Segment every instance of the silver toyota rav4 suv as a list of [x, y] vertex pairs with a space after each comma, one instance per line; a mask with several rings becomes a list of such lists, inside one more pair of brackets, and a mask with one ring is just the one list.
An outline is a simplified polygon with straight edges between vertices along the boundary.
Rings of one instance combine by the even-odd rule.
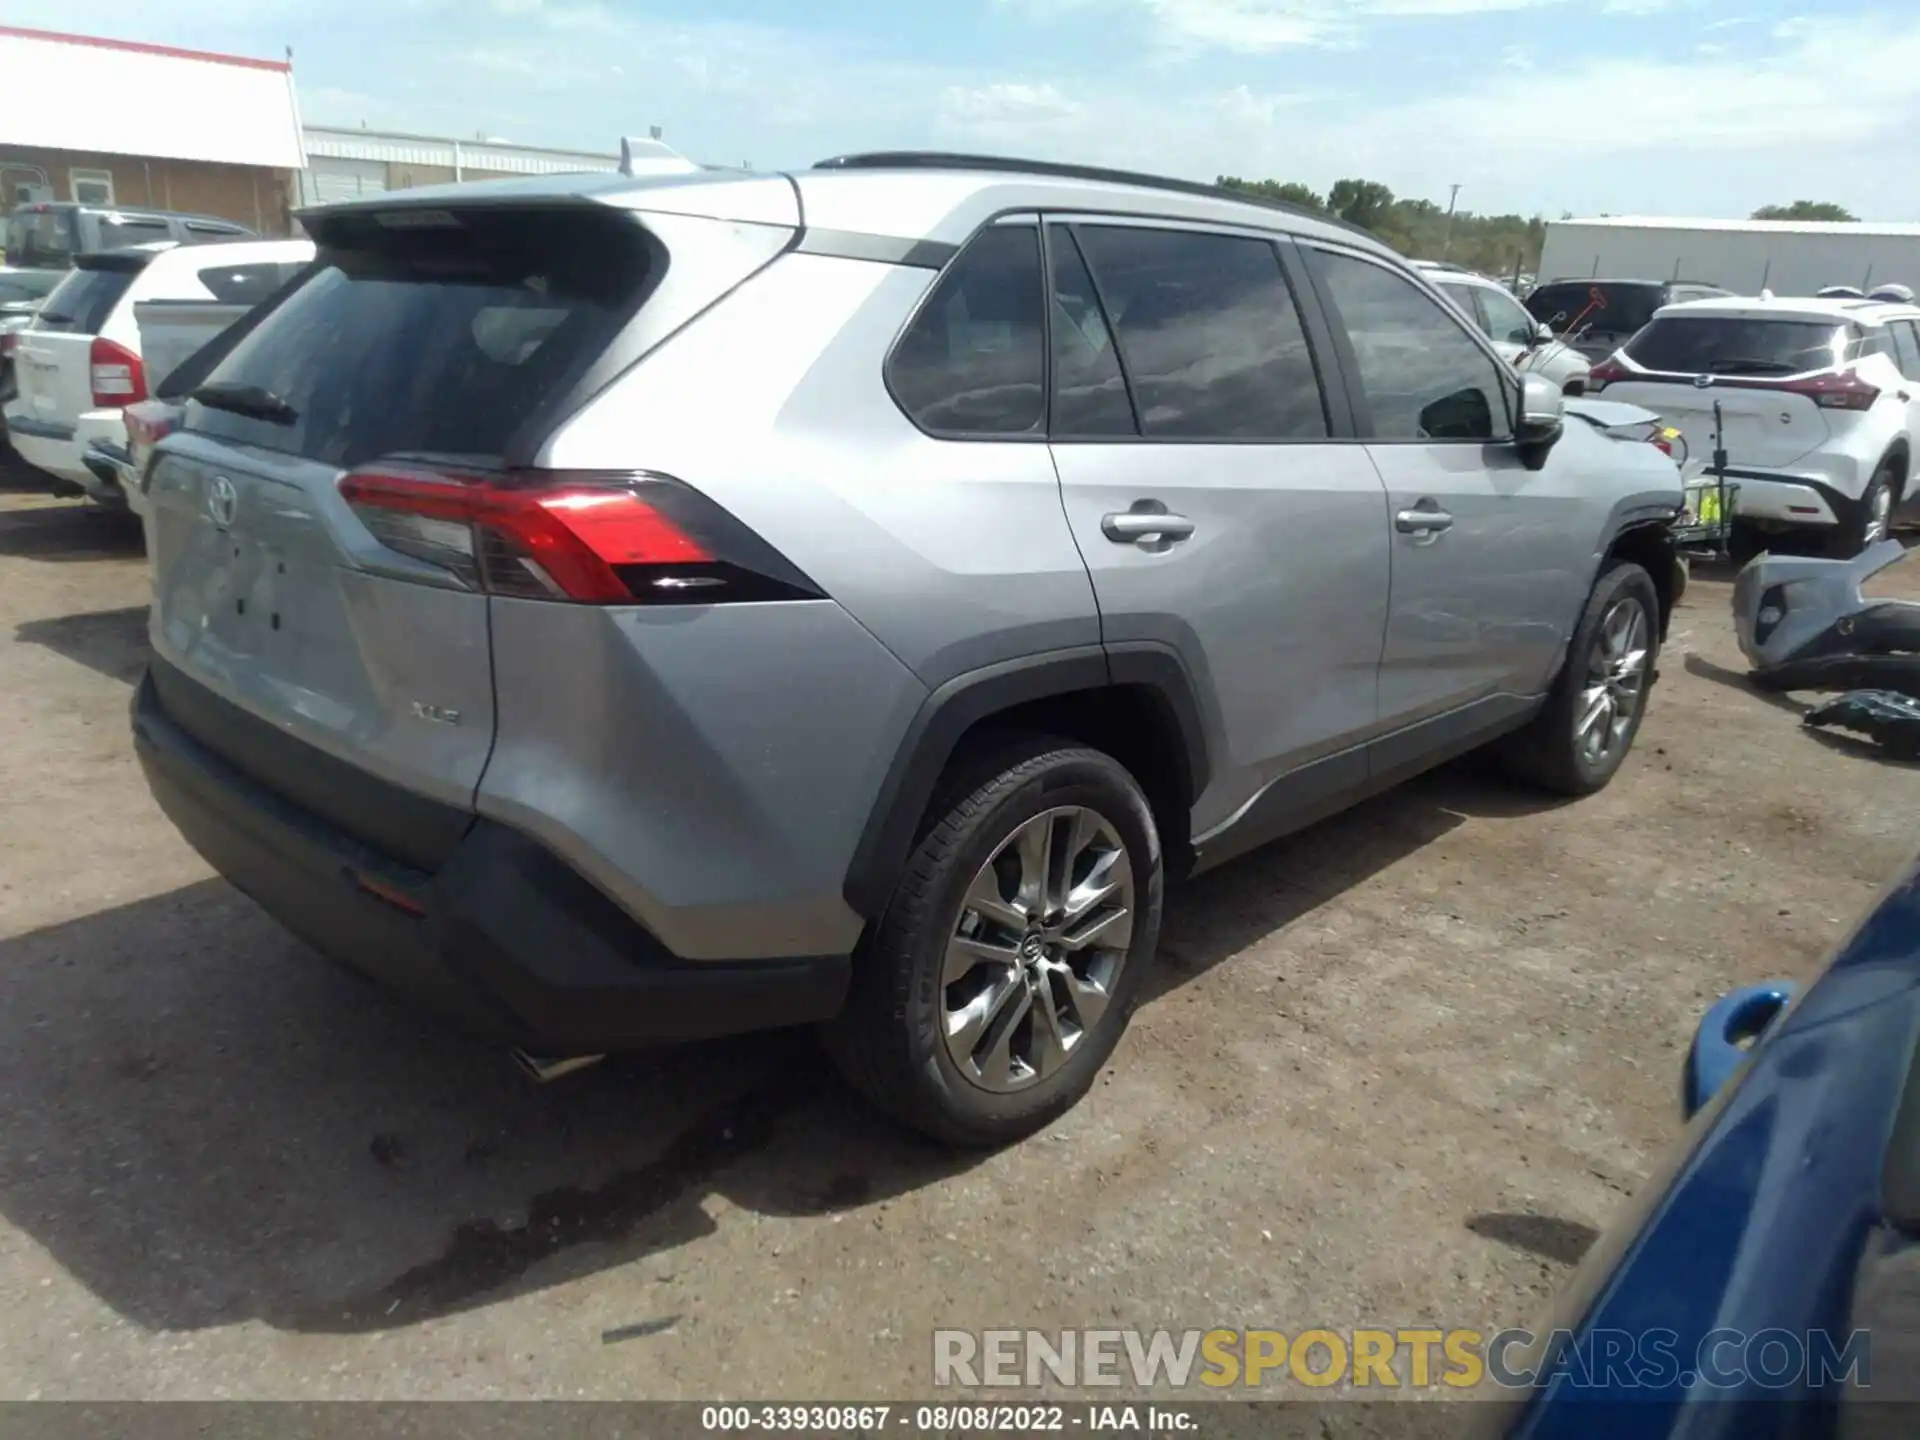
[[1423, 278], [1366, 234], [1314, 216], [1149, 176], [915, 153], [845, 158], [796, 174], [554, 177], [392, 194], [308, 212], [315, 264], [171, 378], [183, 416], [146, 468], [153, 661], [133, 703], [136, 745], [158, 803], [213, 866], [311, 945], [548, 1064], [658, 1042], [814, 1023], [852, 1084], [903, 1120], [953, 1142], [1005, 1142], [1072, 1106], [1116, 1046], [1155, 955], [1165, 886], [1488, 741], [1552, 791], [1590, 793], [1614, 775], [1640, 724], [1675, 584], [1668, 524], [1682, 498], [1672, 461], [1536, 377], [1523, 383]]

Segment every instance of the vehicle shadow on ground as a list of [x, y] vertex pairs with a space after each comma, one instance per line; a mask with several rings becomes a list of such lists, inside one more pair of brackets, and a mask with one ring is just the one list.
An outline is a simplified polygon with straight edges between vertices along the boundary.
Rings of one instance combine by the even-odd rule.
[[131, 515], [99, 510], [74, 502], [0, 511], [0, 555], [53, 562], [125, 559], [139, 559], [145, 547], [140, 521]]
[[143, 605], [107, 611], [79, 613], [22, 623], [15, 628], [15, 638], [24, 643], [42, 646], [104, 675], [131, 685], [137, 681], [150, 655], [147, 638], [148, 607]]
[[[982, 1157], [922, 1143], [875, 1116], [832, 1077], [807, 1034], [775, 1034], [624, 1058], [544, 1088], [531, 1084], [495, 1046], [454, 1034], [314, 956], [223, 882], [213, 880], [0, 942], [0, 1081], [10, 1103], [0, 1138], [0, 1212], [115, 1311], [149, 1330], [191, 1330], [254, 1319], [293, 1331], [359, 1333], [403, 1327], [631, 1263], [663, 1315], [672, 1311], [672, 1251], [714, 1231], [729, 1205], [767, 1216], [860, 1214], [860, 1223], [883, 1224], [888, 1199], [964, 1172]], [[1448, 832], [1472, 812], [1505, 813], [1517, 800], [1457, 768], [1424, 780], [1175, 890], [1149, 1003]]]

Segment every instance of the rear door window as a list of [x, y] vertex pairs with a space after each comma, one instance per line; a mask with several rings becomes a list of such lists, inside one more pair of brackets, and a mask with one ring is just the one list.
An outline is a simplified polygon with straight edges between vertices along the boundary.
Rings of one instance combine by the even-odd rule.
[[1558, 282], [1537, 288], [1527, 299], [1526, 307], [1533, 316], [1549, 324], [1557, 335], [1570, 327], [1610, 334], [1629, 335], [1647, 324], [1666, 299], [1666, 287], [1658, 284], [1607, 282]]
[[1325, 438], [1330, 428], [1314, 363], [1290, 289], [1271, 242], [1249, 236], [1088, 224], [1075, 232], [1118, 338], [1119, 351], [1146, 436], [1198, 440], [1272, 440]]
[[1678, 374], [1791, 375], [1831, 368], [1841, 361], [1849, 341], [1848, 326], [1835, 322], [1808, 320], [1780, 320], [1719, 315], [1670, 315], [1653, 322], [1625, 347], [1626, 355], [1645, 369]]
[[1044, 297], [1037, 225], [994, 225], [977, 236], [939, 279], [888, 359], [885, 377], [896, 400], [917, 425], [932, 434], [980, 437], [1039, 435], [1045, 410]]
[[257, 304], [266, 299], [304, 267], [299, 263], [256, 262], [247, 264], [209, 267], [199, 270], [198, 279], [216, 300], [225, 303]]
[[64, 333], [98, 334], [115, 306], [126, 293], [138, 272], [135, 268], [85, 268], [72, 269], [47, 298], [37, 316], [33, 328]]
[[636, 308], [654, 262], [639, 226], [614, 213], [559, 216], [531, 210], [448, 214], [445, 225], [384, 227], [355, 217], [320, 253], [313, 274], [232, 346], [201, 382], [261, 391], [287, 409], [271, 421], [202, 405], [189, 412], [192, 429], [346, 468], [396, 452], [498, 460], [518, 431], [569, 389], [603, 351]]
[[133, 245], [167, 241], [173, 238], [171, 229], [167, 221], [154, 217], [140, 217], [116, 214], [103, 214], [97, 218], [98, 234], [98, 250], [114, 250]]
[[1310, 248], [1309, 258], [1350, 341], [1372, 422], [1371, 438], [1386, 440], [1483, 441], [1507, 439], [1511, 434], [1508, 387], [1499, 364], [1467, 334], [1458, 318], [1400, 274], [1355, 257]]

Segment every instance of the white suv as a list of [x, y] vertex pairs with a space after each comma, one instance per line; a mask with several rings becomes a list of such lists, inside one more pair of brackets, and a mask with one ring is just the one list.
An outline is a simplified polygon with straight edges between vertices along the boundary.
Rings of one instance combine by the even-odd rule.
[[1894, 515], [1908, 498], [1913, 453], [1920, 444], [1920, 306], [1872, 300], [1762, 297], [1696, 301], [1664, 307], [1614, 355], [1593, 369], [1589, 390], [1655, 410], [1686, 437], [1686, 478], [1700, 476], [1714, 464], [1716, 413], [1729, 483], [1737, 485], [1735, 547], [1745, 554], [1757, 553], [1769, 535], [1803, 527], [1824, 532], [1829, 553], [1849, 557], [1888, 534]]
[[6, 426], [17, 454], [69, 493], [79, 491], [102, 508], [123, 509], [129, 503], [112, 462], [125, 454], [124, 409], [149, 395], [134, 306], [142, 301], [255, 303], [270, 296], [313, 257], [310, 241], [245, 241], [182, 246], [166, 241], [82, 254], [16, 338], [13, 353], [17, 393], [5, 403]]
[[1488, 337], [1496, 349], [1517, 371], [1541, 374], [1572, 396], [1586, 391], [1591, 362], [1572, 346], [1555, 336], [1549, 327], [1534, 318], [1508, 290], [1493, 279], [1440, 262], [1414, 261], [1412, 265]]

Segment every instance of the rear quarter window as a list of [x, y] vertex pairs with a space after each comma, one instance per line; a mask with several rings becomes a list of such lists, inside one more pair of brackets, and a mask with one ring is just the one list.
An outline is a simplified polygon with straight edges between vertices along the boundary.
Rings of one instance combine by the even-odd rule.
[[171, 228], [165, 220], [153, 217], [124, 216], [115, 214], [98, 216], [98, 250], [119, 249], [134, 245], [168, 241], [173, 238]]
[[256, 262], [251, 264], [215, 266], [200, 269], [196, 277], [217, 302], [228, 303], [258, 304], [269, 297], [303, 268], [304, 263]]
[[296, 418], [284, 424], [205, 406], [191, 408], [191, 429], [347, 468], [398, 452], [499, 460], [520, 430], [545, 413], [602, 354], [646, 294], [658, 253], [636, 222], [615, 212], [467, 212], [444, 227], [382, 229], [369, 221], [323, 244], [309, 278], [287, 295], [206, 374], [202, 383], [258, 388], [285, 404]]
[[1827, 369], [1840, 362], [1847, 348], [1849, 327], [1836, 322], [1776, 320], [1732, 316], [1672, 315], [1657, 319], [1628, 343], [1624, 352], [1642, 368], [1672, 373], [1786, 375]]

